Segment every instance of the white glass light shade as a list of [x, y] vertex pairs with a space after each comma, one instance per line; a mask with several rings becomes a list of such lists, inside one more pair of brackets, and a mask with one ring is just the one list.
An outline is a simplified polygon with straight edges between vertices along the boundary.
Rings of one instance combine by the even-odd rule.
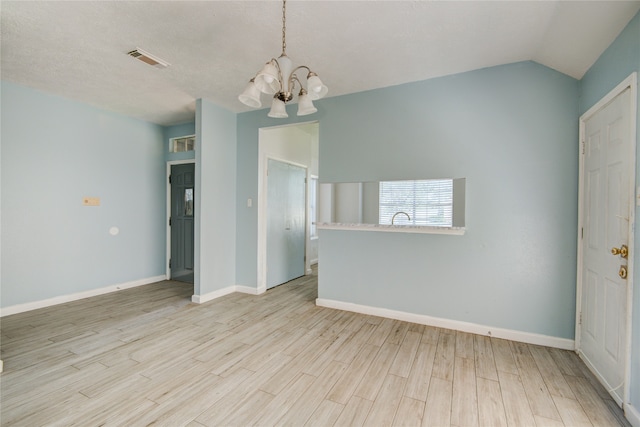
[[277, 98], [273, 98], [273, 100], [270, 112], [268, 114], [269, 117], [274, 118], [287, 118], [288, 116], [286, 109], [285, 103], [281, 100]]
[[321, 98], [325, 96], [328, 92], [328, 88], [324, 85], [318, 76], [312, 73], [307, 80], [307, 88], [309, 96], [312, 100], [316, 100]]
[[317, 112], [317, 110], [314, 106], [312, 101], [308, 94], [304, 93], [299, 96], [298, 103], [298, 110], [297, 115], [300, 116], [308, 115]]
[[261, 102], [260, 97], [261, 93], [254, 83], [253, 78], [247, 85], [243, 93], [239, 95], [238, 99], [244, 104], [250, 107], [255, 108], [261, 108]]
[[276, 66], [273, 61], [269, 61], [263, 68], [255, 77], [255, 84], [258, 89], [262, 92], [268, 94], [274, 94], [280, 90], [280, 83], [278, 77], [278, 70]]

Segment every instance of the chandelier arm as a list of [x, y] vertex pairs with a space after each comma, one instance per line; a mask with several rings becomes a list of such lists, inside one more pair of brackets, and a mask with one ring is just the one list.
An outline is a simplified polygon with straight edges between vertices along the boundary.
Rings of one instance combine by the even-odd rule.
[[299, 70], [304, 69], [305, 69], [310, 73], [311, 71], [308, 66], [302, 65], [297, 67], [291, 72], [287, 84], [287, 88], [289, 92], [293, 92], [293, 90], [295, 87], [293, 80], [295, 79], [298, 83], [301, 89], [304, 88], [304, 87], [299, 79], [295, 73]]
[[308, 66], [304, 65], [301, 65], [297, 67], [292, 71], [292, 74], [301, 69], [305, 69], [310, 73], [312, 72]]
[[[291, 74], [288, 84], [288, 92], [293, 93], [295, 88], [295, 83], [297, 80], [297, 82], [301, 89], [303, 89], [304, 88], [301, 82], [295, 73], [295, 69]], [[303, 67], [299, 67], [297, 68], [301, 68]]]

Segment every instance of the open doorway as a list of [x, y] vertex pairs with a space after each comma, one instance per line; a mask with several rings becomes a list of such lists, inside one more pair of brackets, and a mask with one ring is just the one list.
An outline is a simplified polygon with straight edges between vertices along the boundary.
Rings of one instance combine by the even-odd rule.
[[[270, 267], [269, 263], [274, 262], [274, 257], [268, 257], [269, 191], [268, 180], [269, 159], [303, 168], [305, 180], [304, 187], [305, 200], [304, 237], [304, 248], [300, 249], [304, 265], [302, 274], [312, 274], [312, 264], [317, 263], [318, 255], [318, 239], [311, 230], [314, 223], [312, 215], [315, 210], [315, 201], [311, 200], [310, 195], [315, 195], [316, 191], [310, 191], [310, 186], [317, 184], [319, 149], [318, 141], [319, 131], [318, 122], [313, 122], [292, 125], [263, 128], [259, 130], [259, 160], [258, 175], [259, 179], [258, 204], [258, 275], [257, 280], [258, 286], [257, 293], [262, 293], [269, 287], [277, 285], [267, 280], [268, 272], [275, 268], [282, 268], [282, 264], [276, 267]], [[280, 213], [284, 220], [285, 214]], [[282, 228], [287, 228], [284, 222]], [[281, 259], [275, 262], [283, 263]]]

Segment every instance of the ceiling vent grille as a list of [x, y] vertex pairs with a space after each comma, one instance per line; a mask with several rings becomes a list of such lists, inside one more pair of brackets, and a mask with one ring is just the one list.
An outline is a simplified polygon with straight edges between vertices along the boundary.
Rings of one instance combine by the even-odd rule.
[[139, 48], [135, 48], [137, 49], [128, 52], [128, 55], [139, 60], [156, 68], [162, 69], [167, 67], [171, 64]]

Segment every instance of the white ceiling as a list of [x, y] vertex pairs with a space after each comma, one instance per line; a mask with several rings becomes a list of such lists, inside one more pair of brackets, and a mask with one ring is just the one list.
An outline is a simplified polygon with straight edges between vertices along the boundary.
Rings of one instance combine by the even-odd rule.
[[[271, 58], [279, 56], [281, 49], [281, 3], [277, 1], [52, 1], [40, 2], [3, 0], [0, 4], [1, 24], [1, 78], [6, 80], [152, 122], [167, 125], [193, 120], [196, 99], [205, 98], [236, 113], [248, 110], [236, 99], [248, 80]], [[287, 2], [287, 53], [296, 65], [306, 64], [318, 74], [329, 88], [330, 97], [524, 60], [532, 60], [579, 79], [640, 9], [639, 1], [328, 1], [295, 0]], [[171, 66], [161, 71], [125, 55], [137, 46], [169, 62]], [[263, 106], [269, 103], [265, 95]]]

